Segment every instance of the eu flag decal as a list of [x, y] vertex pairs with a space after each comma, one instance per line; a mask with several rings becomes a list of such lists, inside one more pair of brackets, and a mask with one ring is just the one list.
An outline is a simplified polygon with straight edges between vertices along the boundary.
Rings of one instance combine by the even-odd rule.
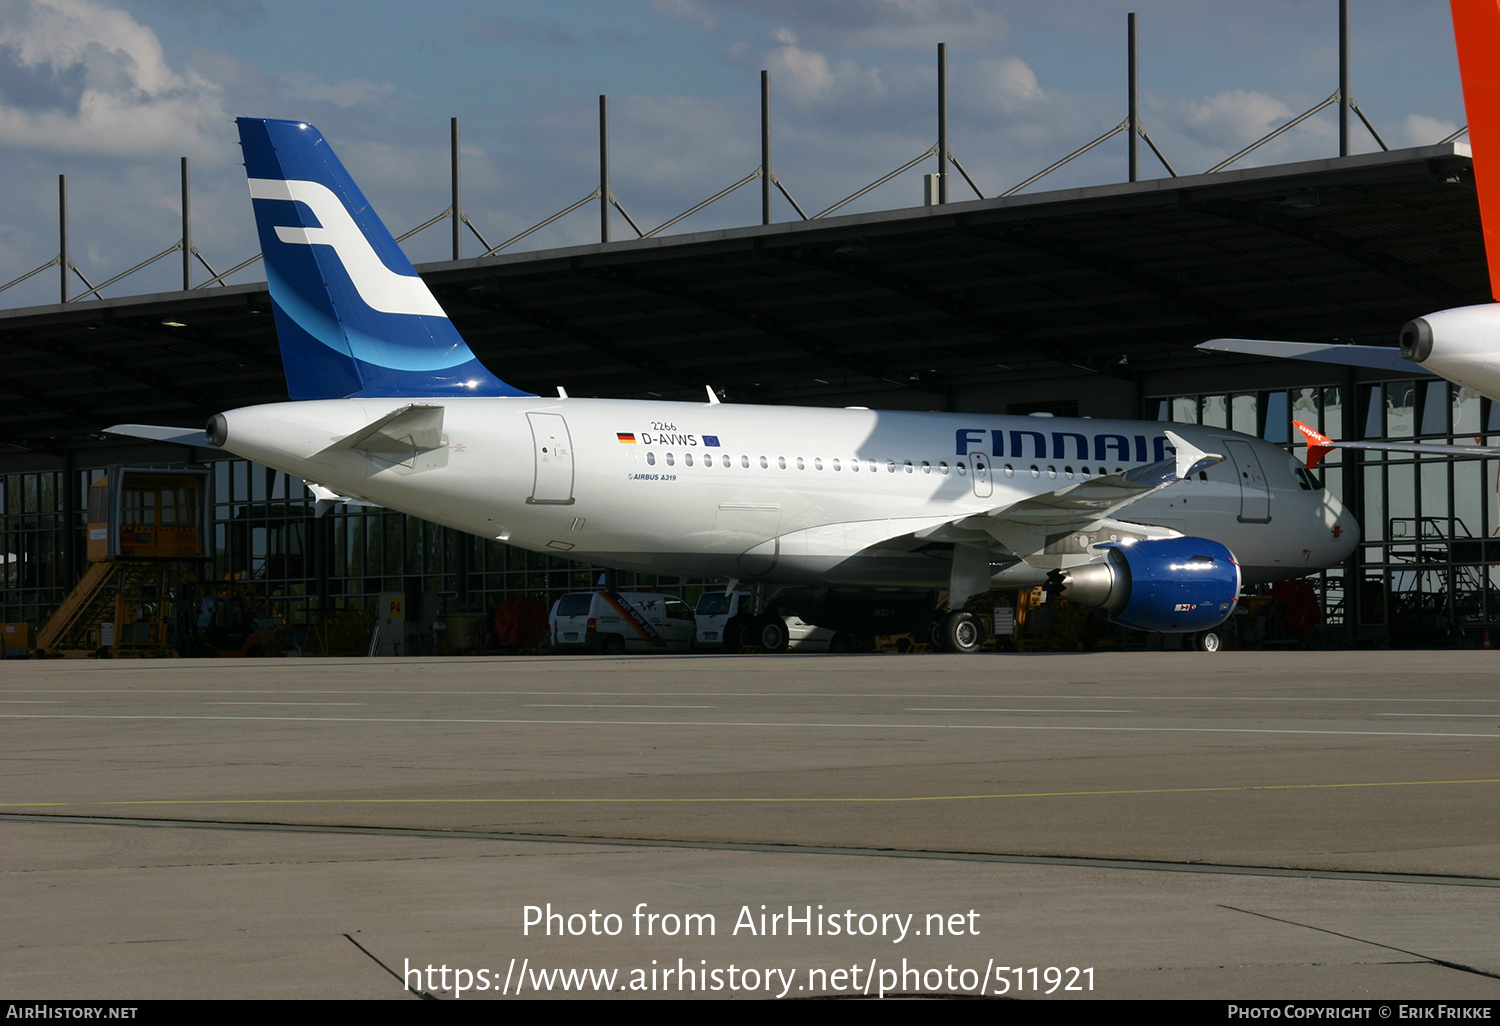
[[718, 437], [715, 435], [703, 435], [703, 444], [707, 447], [720, 447], [720, 443]]

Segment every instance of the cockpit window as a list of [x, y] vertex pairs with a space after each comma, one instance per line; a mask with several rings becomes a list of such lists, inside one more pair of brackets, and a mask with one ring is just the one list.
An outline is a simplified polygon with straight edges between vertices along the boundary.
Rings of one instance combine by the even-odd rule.
[[1300, 486], [1303, 490], [1316, 491], [1322, 490], [1321, 485], [1310, 471], [1303, 467], [1296, 467], [1295, 472]]

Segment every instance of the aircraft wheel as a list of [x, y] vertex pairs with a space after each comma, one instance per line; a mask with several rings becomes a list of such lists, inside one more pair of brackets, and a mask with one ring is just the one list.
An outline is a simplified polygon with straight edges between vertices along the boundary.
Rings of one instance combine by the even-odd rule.
[[1222, 636], [1216, 631], [1204, 631], [1197, 637], [1197, 646], [1200, 651], [1211, 653], [1219, 652], [1223, 646]]
[[601, 654], [608, 656], [620, 656], [626, 654], [626, 644], [624, 638], [619, 635], [612, 634], [605, 637], [601, 646]]
[[787, 651], [789, 643], [789, 634], [785, 621], [780, 617], [772, 614], [764, 617], [757, 623], [755, 638], [760, 647], [768, 653], [781, 653]]
[[972, 613], [960, 610], [949, 613], [941, 622], [939, 629], [942, 646], [945, 650], [957, 653], [970, 654], [980, 651], [985, 639], [985, 633], [982, 621]]

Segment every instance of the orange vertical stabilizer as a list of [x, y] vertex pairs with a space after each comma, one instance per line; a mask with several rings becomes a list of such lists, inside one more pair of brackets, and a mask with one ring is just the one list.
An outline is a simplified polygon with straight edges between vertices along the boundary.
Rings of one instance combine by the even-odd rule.
[[1500, 162], [1500, 90], [1500, 76], [1495, 65], [1495, 55], [1500, 54], [1500, 0], [1450, 0], [1463, 91], [1493, 299], [1500, 300]]

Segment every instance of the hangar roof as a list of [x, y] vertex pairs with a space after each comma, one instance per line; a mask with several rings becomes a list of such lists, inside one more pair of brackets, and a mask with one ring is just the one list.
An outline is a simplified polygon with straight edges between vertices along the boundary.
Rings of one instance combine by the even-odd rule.
[[[560, 383], [573, 395], [696, 399], [710, 383], [736, 401], [838, 404], [841, 394], [915, 391], [937, 397], [956, 386], [1081, 372], [1127, 378], [1167, 366], [1182, 350], [1213, 336], [1389, 343], [1404, 321], [1431, 310], [1490, 300], [1470, 151], [1460, 143], [1400, 151], [1220, 173], [431, 264], [419, 269], [481, 360], [513, 385], [549, 395]], [[222, 409], [286, 399], [266, 286], [250, 285], [0, 311], [0, 454], [65, 452], [119, 421], [196, 425]]]

